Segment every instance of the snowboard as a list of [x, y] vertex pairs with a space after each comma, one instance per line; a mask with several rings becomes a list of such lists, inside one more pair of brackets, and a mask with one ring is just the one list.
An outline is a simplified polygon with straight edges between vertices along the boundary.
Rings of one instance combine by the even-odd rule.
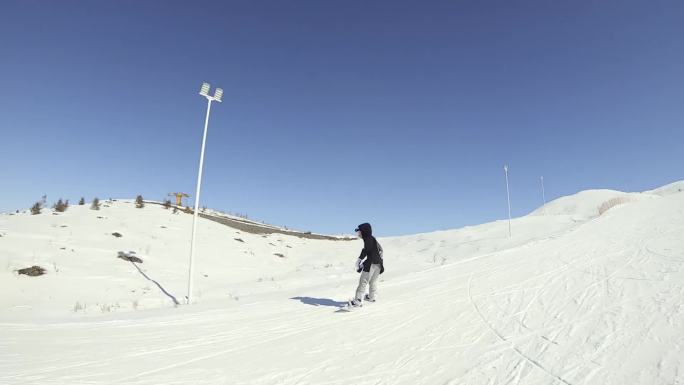
[[364, 301], [362, 306], [353, 306], [352, 303], [353, 299], [349, 299], [346, 304], [340, 307], [335, 311], [338, 312], [348, 312], [357, 311], [367, 305], [373, 302], [369, 301]]
[[337, 312], [351, 312], [357, 310], [363, 306], [360, 306], [356, 307], [351, 304], [352, 300], [348, 300], [347, 303], [339, 307], [336, 311]]

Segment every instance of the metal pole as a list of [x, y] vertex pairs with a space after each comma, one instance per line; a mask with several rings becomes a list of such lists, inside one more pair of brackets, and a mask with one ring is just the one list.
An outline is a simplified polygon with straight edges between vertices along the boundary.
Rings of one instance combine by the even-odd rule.
[[545, 196], [544, 181], [544, 177], [542, 176], [539, 178], [541, 179], [541, 183], [542, 193], [543, 201], [544, 213], [546, 213], [546, 209], [545, 207], [546, 203]]
[[511, 214], [510, 195], [509, 191], [508, 170], [508, 166], [506, 165], [505, 164], [504, 169], [506, 177], [507, 198], [508, 203], [508, 207], [509, 227], [509, 238], [512, 237], [511, 226]]
[[195, 202], [193, 216], [192, 232], [190, 256], [188, 283], [187, 304], [190, 304], [192, 299], [193, 275], [193, 259], [195, 251], [195, 240], [197, 224], [200, 195], [204, 156], [210, 111], [212, 99], [207, 97], [208, 102], [201, 151], [199, 166], [199, 170], [196, 189]]

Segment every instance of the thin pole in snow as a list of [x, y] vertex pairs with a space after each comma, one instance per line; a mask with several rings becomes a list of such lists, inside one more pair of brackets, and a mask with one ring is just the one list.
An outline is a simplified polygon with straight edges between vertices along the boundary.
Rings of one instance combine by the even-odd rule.
[[511, 215], [510, 194], [509, 190], [508, 171], [508, 165], [505, 165], [504, 168], [506, 179], [507, 199], [508, 203], [508, 207], [509, 227], [509, 238], [512, 237], [511, 226]]
[[542, 176], [540, 177], [541, 183], [542, 195], [543, 201], [543, 205], [544, 209], [543, 212], [546, 213], [546, 207], [545, 209], [546, 201], [545, 196], [544, 181], [544, 177]]
[[187, 304], [190, 304], [192, 299], [193, 281], [193, 270], [195, 249], [195, 243], [200, 195], [204, 156], [208, 127], [210, 113], [211, 103], [213, 101], [221, 102], [223, 91], [221, 88], [216, 88], [214, 96], [209, 96], [210, 85], [204, 82], [199, 93], [199, 94], [207, 98], [208, 102], [200, 157], [199, 167], [196, 190], [195, 201], [193, 215], [192, 232], [190, 250], [190, 254], [188, 280]]

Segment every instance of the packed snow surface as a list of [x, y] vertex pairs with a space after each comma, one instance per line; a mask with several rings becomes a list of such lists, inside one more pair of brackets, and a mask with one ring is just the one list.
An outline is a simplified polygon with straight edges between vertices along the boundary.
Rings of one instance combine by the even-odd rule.
[[[65, 212], [1, 214], [0, 224], [0, 384], [556, 384], [684, 384], [684, 182], [642, 193], [625, 193], [608, 190], [587, 191], [553, 201], [527, 216], [513, 219], [510, 239], [507, 220], [454, 230], [379, 239], [384, 249], [386, 272], [381, 277], [378, 301], [346, 313], [338, 309], [354, 292], [359, 275], [353, 269], [362, 241], [313, 240], [282, 234], [251, 234], [204, 219], [199, 220], [192, 305], [185, 305], [192, 216], [149, 204], [138, 210], [132, 201], [107, 201], [98, 212], [86, 206], [72, 206]], [[42, 276], [19, 275], [17, 270], [35, 265], [47, 270]], [[118, 256], [140, 258], [141, 263], [130, 262]]]

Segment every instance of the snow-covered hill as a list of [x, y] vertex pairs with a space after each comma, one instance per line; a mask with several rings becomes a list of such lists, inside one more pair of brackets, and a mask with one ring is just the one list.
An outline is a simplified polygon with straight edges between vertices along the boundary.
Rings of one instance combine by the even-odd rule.
[[[362, 242], [308, 239], [282, 234], [251, 234], [208, 220], [199, 220], [194, 305], [182, 305], [186, 291], [191, 216], [152, 205], [137, 210], [131, 201], [107, 202], [99, 212], [75, 205], [63, 213], [0, 215], [0, 290], [0, 384], [596, 384], [684, 384], [684, 186], [681, 182], [641, 194], [605, 190], [587, 191], [553, 201], [530, 215], [512, 220], [513, 237], [509, 238], [507, 220], [455, 230], [380, 239], [385, 250], [386, 272], [381, 279], [379, 301], [352, 312], [337, 312], [338, 306], [352, 295], [358, 276], [352, 269]], [[35, 278], [17, 274], [16, 270], [34, 265], [46, 268], [47, 274]], [[143, 263], [134, 263], [118, 258], [119, 252], [139, 257]]]

